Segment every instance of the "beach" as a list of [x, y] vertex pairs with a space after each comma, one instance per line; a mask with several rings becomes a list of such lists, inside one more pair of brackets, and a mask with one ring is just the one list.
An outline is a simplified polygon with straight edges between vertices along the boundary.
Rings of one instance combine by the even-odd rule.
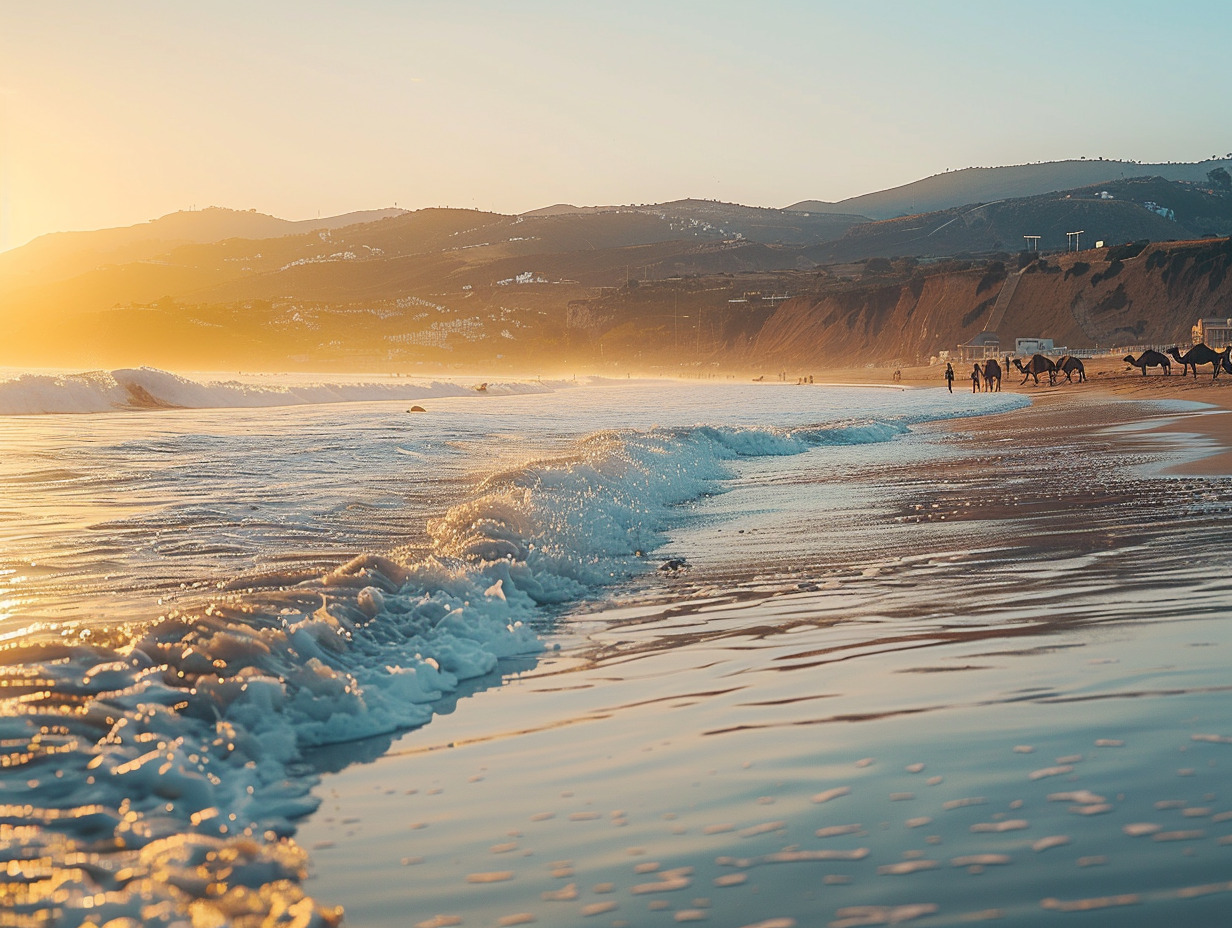
[[[47, 880], [65, 894], [49, 924], [172, 923], [181, 905], [234, 924], [469, 925], [714, 925], [1037, 924], [1090, 911], [1093, 925], [1215, 924], [1228, 905], [1232, 802], [1226, 788], [1232, 730], [1227, 679], [1231, 481], [1226, 475], [1225, 384], [1091, 369], [1091, 382], [975, 396], [881, 386], [848, 394], [832, 386], [598, 388], [577, 419], [615, 428], [577, 442], [539, 441], [529, 465], [512, 448], [553, 422], [541, 396], [498, 397], [481, 429], [472, 397], [434, 398], [445, 432], [410, 441], [398, 408], [348, 406], [345, 438], [335, 411], [143, 414], [130, 422], [74, 421], [146, 437], [114, 445], [134, 469], [154, 450], [198, 451], [219, 460], [211, 509], [203, 515], [148, 489], [164, 515], [93, 524], [95, 535], [134, 538], [160, 531], [160, 579], [142, 574], [125, 589], [117, 552], [110, 581], [74, 598], [52, 583], [47, 594], [67, 622], [102, 601], [127, 610], [176, 584], [177, 514], [200, 545], [193, 568], [213, 585], [258, 551], [286, 591], [248, 575], [193, 618], [197, 645], [221, 661], [217, 686], [200, 676], [186, 716], [219, 711], [237, 727], [228, 745], [213, 722], [199, 734], [153, 704], [150, 669], [94, 657], [86, 682], [110, 680], [93, 696], [55, 685], [56, 701], [134, 707], [141, 737], [92, 748], [72, 724], [23, 753], [36, 810], [5, 794], [13, 843], [8, 923], [39, 922]], [[412, 564], [432, 537], [460, 558], [552, 545], [551, 559], [424, 580], [375, 556], [309, 580], [348, 549], [381, 550]], [[199, 768], [218, 779], [210, 814], [164, 795], [155, 806], [108, 805], [157, 768], [140, 746], [161, 738], [188, 796]], [[300, 655], [311, 646], [318, 679], [302, 719], [268, 695], [263, 718], [246, 709], [258, 682], [276, 672], [307, 688], [277, 653], [281, 626]], [[445, 470], [415, 490], [413, 510], [452, 513], [426, 530], [406, 523], [401, 468], [430, 458]], [[416, 622], [447, 607], [492, 623], [465, 626], [438, 648]], [[474, 491], [472, 430], [508, 441]], [[139, 648], [187, 671], [197, 665], [155, 625]], [[10, 740], [44, 701], [28, 686], [7, 704]], [[296, 466], [277, 493], [256, 461], [277, 453]], [[258, 618], [260, 653], [239, 676], [240, 631]], [[35, 664], [11, 640], [6, 655], [10, 692]], [[60, 808], [91, 817], [92, 827], [64, 836]], [[533, 581], [541, 589], [538, 607], [513, 595]], [[342, 482], [323, 478], [358, 448]], [[101, 839], [114, 828], [140, 855]], [[83, 666], [81, 651], [58, 651], [67, 668]], [[114, 795], [85, 774], [108, 769]], [[545, 537], [527, 527], [540, 513], [553, 528]], [[294, 535], [272, 515], [279, 507], [294, 515]], [[188, 613], [192, 592], [169, 597]]]
[[1227, 696], [1229, 483], [1223, 389], [1200, 380], [1098, 377], [1088, 385], [1040, 389], [1031, 408], [933, 426], [923, 447], [853, 473], [848, 508], [827, 506], [828, 525], [813, 524], [801, 492], [730, 545], [702, 526], [673, 539], [667, 551], [695, 563], [686, 576], [665, 578], [646, 603], [603, 603], [558, 624], [560, 650], [449, 707], [449, 714], [374, 751], [374, 760], [323, 778], [325, 804], [299, 831], [315, 862], [309, 892], [343, 904], [352, 923], [369, 925], [666, 924], [693, 922], [718, 925], [1039, 924], [1093, 911], [1091, 924], [1218, 923], [1228, 905], [1232, 804], [1227, 788], [1232, 719]]
[[1232, 3], [1165, 10], [1122, 4], [480, 3], [0, 4], [0, 928], [963, 928], [1229, 928], [1232, 924], [1232, 151], [1223, 152]]

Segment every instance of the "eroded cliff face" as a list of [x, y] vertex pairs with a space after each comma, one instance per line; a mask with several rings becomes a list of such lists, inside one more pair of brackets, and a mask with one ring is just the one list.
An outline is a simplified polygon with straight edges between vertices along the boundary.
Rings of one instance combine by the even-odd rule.
[[748, 360], [781, 365], [876, 363], [913, 364], [965, 343], [984, 331], [997, 332], [1003, 351], [1019, 337], [1044, 337], [1071, 348], [1188, 344], [1191, 326], [1201, 317], [1232, 317], [1232, 239], [1214, 239], [1183, 243], [1149, 244], [1129, 258], [1125, 253], [1133, 248], [1100, 249], [1036, 260], [1020, 271], [994, 264], [957, 271], [930, 273], [925, 268], [906, 281], [849, 285], [849, 289], [812, 292], [787, 301], [768, 318], [750, 347]]

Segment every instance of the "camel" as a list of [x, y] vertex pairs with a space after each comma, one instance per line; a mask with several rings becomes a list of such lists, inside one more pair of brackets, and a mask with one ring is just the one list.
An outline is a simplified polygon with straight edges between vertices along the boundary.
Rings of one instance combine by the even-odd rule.
[[1085, 369], [1083, 363], [1080, 359], [1073, 356], [1065, 355], [1056, 363], [1057, 374], [1064, 372], [1068, 382], [1072, 382], [1072, 374], [1077, 373], [1079, 377], [1079, 383], [1086, 382]]
[[983, 369], [983, 379], [985, 391], [1000, 392], [1002, 375], [1002, 370], [996, 358], [990, 358], [986, 360]]
[[1217, 352], [1219, 358], [1218, 367], [1226, 372], [1232, 373], [1232, 344]]
[[1192, 367], [1195, 380], [1197, 376], [1197, 366], [1201, 364], [1212, 363], [1213, 379], [1217, 378], [1220, 370], [1221, 359], [1227, 355], [1231, 348], [1226, 348], [1219, 352], [1200, 342], [1183, 355], [1179, 354], [1179, 348], [1175, 347], [1170, 348], [1167, 353], [1184, 366], [1182, 376], [1186, 376], [1190, 367]]
[[1122, 359], [1129, 365], [1140, 368], [1144, 377], [1148, 367], [1161, 366], [1165, 375], [1170, 375], [1171, 363], [1166, 355], [1155, 350], [1147, 349], [1136, 360], [1131, 354]]
[[1024, 373], [1022, 384], [1026, 383], [1028, 377], [1032, 378], [1037, 386], [1039, 373], [1047, 373], [1049, 377], [1049, 384], [1054, 386], [1057, 367], [1055, 363], [1049, 358], [1040, 354], [1034, 354], [1025, 367], [1018, 358], [1013, 358], [1013, 363], [1020, 373]]

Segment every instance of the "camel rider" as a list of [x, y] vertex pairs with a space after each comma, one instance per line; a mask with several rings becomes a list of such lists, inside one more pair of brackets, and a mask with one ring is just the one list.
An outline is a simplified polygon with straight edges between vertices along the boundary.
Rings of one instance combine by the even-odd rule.
[[951, 363], [947, 362], [944, 376], [947, 383], [947, 388], [951, 394], [953, 390], [953, 383], [955, 375]]

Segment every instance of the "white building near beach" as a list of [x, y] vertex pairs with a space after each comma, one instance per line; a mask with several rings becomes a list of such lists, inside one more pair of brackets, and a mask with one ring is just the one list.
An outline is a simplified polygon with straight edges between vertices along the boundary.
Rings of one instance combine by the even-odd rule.
[[1017, 338], [1015, 342], [1015, 355], [1047, 354], [1055, 351], [1054, 339], [1048, 338], [1029, 337], [1027, 338]]
[[1205, 317], [1198, 320], [1191, 330], [1192, 344], [1204, 343], [1213, 348], [1220, 349], [1232, 343], [1232, 318]]

